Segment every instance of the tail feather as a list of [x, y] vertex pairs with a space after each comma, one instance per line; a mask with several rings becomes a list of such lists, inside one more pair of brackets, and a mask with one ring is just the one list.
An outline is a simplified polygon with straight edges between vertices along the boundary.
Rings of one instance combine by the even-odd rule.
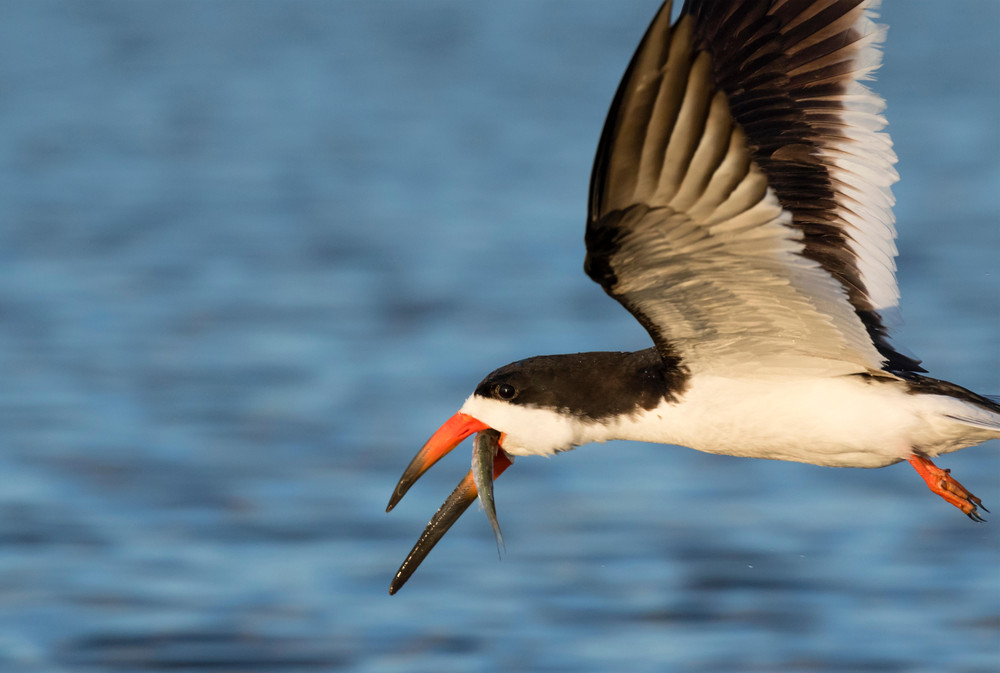
[[946, 416], [965, 425], [999, 433], [1000, 433], [1000, 416], [988, 417], [972, 417], [949, 414]]
[[963, 409], [955, 409], [956, 413], [944, 414], [949, 418], [970, 427], [988, 431], [996, 437], [1000, 437], [1000, 396], [981, 395], [953, 383], [917, 374], [901, 375], [906, 381], [909, 391], [917, 394], [940, 395], [962, 404]]

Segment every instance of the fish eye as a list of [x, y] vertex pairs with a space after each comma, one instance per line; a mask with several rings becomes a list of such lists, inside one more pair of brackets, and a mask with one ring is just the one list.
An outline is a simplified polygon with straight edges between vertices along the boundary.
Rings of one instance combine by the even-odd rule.
[[507, 400], [512, 400], [516, 396], [517, 392], [516, 388], [509, 384], [504, 383], [496, 386], [495, 393], [500, 399]]

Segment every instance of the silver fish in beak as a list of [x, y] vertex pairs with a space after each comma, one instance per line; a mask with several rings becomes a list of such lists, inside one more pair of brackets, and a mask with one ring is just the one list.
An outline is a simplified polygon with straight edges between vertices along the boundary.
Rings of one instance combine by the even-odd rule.
[[474, 449], [472, 457], [472, 472], [480, 503], [493, 530], [498, 548], [498, 556], [505, 548], [502, 534], [497, 518], [493, 494], [494, 466], [496, 456], [503, 452], [499, 442], [501, 435], [496, 430], [488, 429], [479, 432], [474, 441]]

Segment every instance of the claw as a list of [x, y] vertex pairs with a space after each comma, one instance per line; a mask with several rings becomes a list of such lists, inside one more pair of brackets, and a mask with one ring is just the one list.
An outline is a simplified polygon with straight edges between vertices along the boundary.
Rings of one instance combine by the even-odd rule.
[[986, 512], [990, 512], [982, 503], [980, 499], [967, 490], [964, 486], [950, 475], [950, 469], [943, 469], [936, 466], [930, 459], [920, 456], [913, 456], [907, 460], [925, 481], [932, 492], [936, 493], [948, 502], [961, 510], [973, 521], [982, 522], [986, 521], [978, 512], [978, 507]]

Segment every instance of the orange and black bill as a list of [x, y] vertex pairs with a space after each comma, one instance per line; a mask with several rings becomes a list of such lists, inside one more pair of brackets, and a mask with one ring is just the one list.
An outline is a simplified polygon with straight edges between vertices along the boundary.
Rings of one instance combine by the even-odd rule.
[[[430, 520], [420, 537], [398, 570], [389, 588], [389, 593], [394, 594], [401, 588], [436, 544], [477, 497], [478, 493], [472, 470], [470, 470]], [[497, 477], [512, 464], [510, 457], [504, 451], [497, 451], [493, 463], [493, 478]]]
[[409, 489], [426, 471], [467, 437], [478, 431], [488, 429], [488, 426], [471, 416], [458, 412], [441, 426], [415, 455], [399, 480], [389, 501], [386, 511], [391, 511]]

